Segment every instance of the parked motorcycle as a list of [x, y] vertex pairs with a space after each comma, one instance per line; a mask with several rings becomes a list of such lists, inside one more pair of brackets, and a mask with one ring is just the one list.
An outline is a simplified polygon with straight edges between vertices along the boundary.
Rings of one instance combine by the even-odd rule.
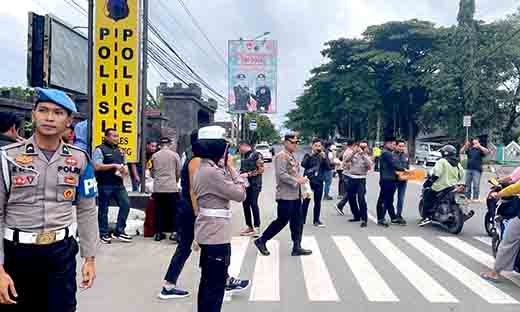
[[[440, 226], [448, 232], [452, 234], [459, 234], [462, 230], [465, 221], [472, 217], [474, 213], [472, 210], [467, 213], [463, 213], [468, 210], [466, 197], [463, 191], [457, 187], [451, 187], [440, 192], [435, 199], [433, 211], [434, 211], [432, 218], [432, 223]], [[421, 197], [419, 204], [419, 212], [422, 217], [423, 213], [424, 200], [426, 192], [432, 192], [431, 187], [435, 181], [434, 176], [429, 175], [423, 185]]]

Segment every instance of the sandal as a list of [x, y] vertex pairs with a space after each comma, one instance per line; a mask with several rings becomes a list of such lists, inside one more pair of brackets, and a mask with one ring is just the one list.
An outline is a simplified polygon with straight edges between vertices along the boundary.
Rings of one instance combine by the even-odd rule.
[[482, 278], [493, 283], [500, 283], [500, 279], [498, 275], [497, 277], [492, 276], [487, 272], [480, 274], [481, 278]]

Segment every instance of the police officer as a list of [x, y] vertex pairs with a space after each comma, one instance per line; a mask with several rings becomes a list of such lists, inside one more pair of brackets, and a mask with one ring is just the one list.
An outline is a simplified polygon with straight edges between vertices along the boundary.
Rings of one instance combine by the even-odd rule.
[[196, 202], [198, 213], [195, 223], [195, 239], [201, 249], [200, 261], [201, 275], [198, 297], [198, 312], [220, 311], [222, 304], [228, 276], [227, 271], [230, 263], [231, 251], [232, 222], [230, 206], [230, 200], [241, 202], [245, 200], [246, 196], [245, 186], [246, 180], [241, 179], [232, 165], [231, 158], [227, 158], [227, 149], [228, 145], [224, 137], [225, 129], [218, 126], [201, 127], [198, 134], [201, 160], [193, 176], [192, 190], [196, 197]]
[[[195, 195], [192, 191], [191, 182], [196, 171], [200, 164], [200, 150], [198, 142], [198, 130], [194, 130], [190, 136], [191, 148], [191, 155], [185, 162], [181, 171], [181, 198], [177, 206], [178, 209], [177, 220], [179, 239], [179, 243], [171, 260], [166, 274], [164, 280], [163, 285], [158, 297], [163, 300], [185, 298], [191, 294], [187, 291], [182, 289], [177, 286], [177, 282], [186, 262], [190, 256], [192, 251], [192, 245], [194, 238], [194, 225], [196, 216], [197, 208]], [[233, 277], [227, 276], [226, 292], [238, 293], [247, 289], [250, 284], [248, 280], [243, 280]]]
[[284, 150], [278, 153], [275, 158], [275, 170], [277, 185], [276, 189], [277, 211], [277, 219], [272, 222], [264, 232], [262, 236], [254, 241], [255, 244], [261, 254], [265, 256], [271, 255], [266, 246], [266, 243], [275, 236], [290, 222], [291, 237], [293, 241], [293, 247], [292, 256], [302, 256], [311, 255], [312, 251], [301, 248], [301, 242], [303, 231], [303, 215], [301, 203], [301, 193], [300, 186], [310, 181], [306, 177], [302, 177], [298, 173], [299, 164], [293, 156], [299, 142], [297, 136], [293, 134], [286, 134], [284, 140]]
[[260, 215], [258, 203], [258, 199], [262, 186], [262, 175], [264, 171], [264, 163], [261, 154], [253, 149], [248, 141], [242, 141], [239, 145], [239, 150], [242, 156], [241, 159], [241, 163], [240, 174], [248, 179], [249, 185], [246, 190], [247, 195], [246, 199], [243, 203], [244, 214], [247, 227], [241, 233], [242, 236], [254, 236], [258, 234], [260, 225]]
[[179, 199], [179, 190], [176, 183], [180, 180], [180, 173], [181, 169], [180, 158], [178, 154], [172, 150], [172, 139], [165, 137], [160, 140], [161, 146], [160, 150], [151, 157], [152, 167], [151, 174], [154, 179], [153, 184], [153, 196], [155, 203], [155, 241], [160, 241], [165, 238], [164, 229], [165, 216], [171, 216], [173, 221], [173, 230], [169, 240], [177, 241], [176, 232], [176, 223], [175, 219], [177, 211], [177, 203]]
[[72, 123], [72, 114], [77, 112], [74, 102], [64, 93], [58, 90], [36, 88], [37, 99], [32, 114], [35, 131], [34, 135], [27, 140], [3, 147], [1, 156], [0, 195], [0, 230], [3, 240], [0, 240], [0, 303], [7, 305], [0, 307], [0, 311], [50, 311], [55, 312], [76, 311], [76, 257], [78, 246], [71, 228], [73, 221], [73, 202], [76, 206], [78, 227], [81, 238], [81, 255], [84, 259], [82, 270], [83, 277], [80, 287], [91, 288], [95, 277], [95, 255], [98, 232], [95, 200], [96, 186], [93, 169], [88, 156], [84, 151], [62, 142], [61, 137], [63, 131]]

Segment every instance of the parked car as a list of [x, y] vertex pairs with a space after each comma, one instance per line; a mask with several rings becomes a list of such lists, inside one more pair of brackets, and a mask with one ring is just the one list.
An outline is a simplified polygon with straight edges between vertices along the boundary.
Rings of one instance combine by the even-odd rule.
[[433, 165], [442, 157], [441, 153], [439, 151], [443, 146], [442, 144], [430, 142], [417, 142], [416, 147], [416, 151], [415, 156], [416, 164]]
[[255, 150], [261, 154], [265, 162], [271, 162], [273, 158], [272, 149], [270, 145], [266, 143], [260, 143], [255, 146]]

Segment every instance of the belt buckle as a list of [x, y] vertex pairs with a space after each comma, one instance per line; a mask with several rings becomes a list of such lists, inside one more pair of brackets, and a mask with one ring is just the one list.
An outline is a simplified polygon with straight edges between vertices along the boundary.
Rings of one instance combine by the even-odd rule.
[[36, 240], [36, 244], [39, 245], [46, 245], [54, 243], [56, 240], [56, 232], [43, 232], [45, 233], [41, 233], [37, 234]]

